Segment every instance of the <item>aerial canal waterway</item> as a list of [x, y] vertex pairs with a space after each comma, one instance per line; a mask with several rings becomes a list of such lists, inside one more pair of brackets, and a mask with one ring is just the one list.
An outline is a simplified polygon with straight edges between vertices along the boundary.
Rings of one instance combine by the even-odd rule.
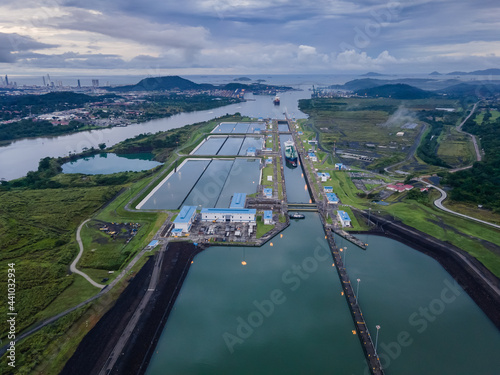
[[147, 375], [184, 374], [362, 374], [367, 365], [357, 336], [352, 333], [354, 326], [340, 284], [319, 218], [315, 213], [306, 213], [306, 219], [294, 223], [278, 236], [262, 247], [211, 247], [196, 256], [152, 357]]
[[142, 133], [154, 133], [168, 130], [199, 122], [205, 121], [228, 114], [240, 113], [244, 116], [270, 118], [284, 118], [283, 113], [286, 109], [290, 116], [303, 119], [307, 116], [298, 110], [298, 100], [302, 98], [310, 98], [309, 86], [305, 86], [303, 91], [291, 91], [280, 94], [281, 106], [274, 106], [271, 96], [246, 94], [248, 101], [209, 110], [178, 114], [167, 118], [138, 124], [132, 124], [128, 126], [83, 132], [59, 137], [44, 137], [15, 141], [8, 146], [0, 147], [0, 179], [10, 180], [24, 176], [29, 171], [37, 170], [40, 159], [47, 157], [55, 157], [66, 156], [70, 153], [80, 153], [83, 149], [93, 147], [98, 148], [99, 143], [104, 143], [109, 147], [128, 138], [132, 138]]
[[136, 172], [151, 169], [162, 164], [152, 160], [153, 154], [122, 154], [118, 155], [113, 153], [101, 153], [71, 161], [62, 165], [63, 173], [79, 173], [92, 175], [97, 174], [110, 174], [119, 172], [132, 171]]
[[369, 244], [367, 250], [362, 250], [338, 236], [334, 236], [339, 247], [347, 246], [347, 251], [343, 252], [346, 267], [355, 291], [357, 287], [357, 279], [360, 279], [358, 299], [364, 317], [372, 336], [376, 333], [375, 325], [380, 325], [378, 350], [382, 365], [386, 374], [399, 374], [412, 375], [431, 374], [435, 375], [448, 374], [460, 375], [473, 374], [499, 374], [500, 358], [497, 353], [500, 346], [500, 332], [468, 295], [454, 280], [436, 260], [401, 243], [384, 237], [360, 234], [356, 236], [364, 242]]
[[[290, 203], [308, 203], [311, 201], [311, 197], [304, 176], [303, 170], [299, 159], [297, 167], [292, 167], [288, 165], [285, 161], [284, 154], [282, 155], [284, 163], [283, 164], [285, 184], [287, 196], [287, 201]], [[280, 141], [282, 153], [284, 152], [285, 148], [284, 143], [287, 141], [292, 139], [291, 135], [283, 134], [285, 135], [280, 135]]]

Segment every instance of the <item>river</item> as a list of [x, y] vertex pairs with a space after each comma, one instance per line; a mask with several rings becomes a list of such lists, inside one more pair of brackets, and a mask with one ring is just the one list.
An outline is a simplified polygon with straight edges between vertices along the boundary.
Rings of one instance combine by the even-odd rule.
[[260, 95], [247, 94], [245, 97], [248, 101], [209, 110], [178, 114], [164, 119], [155, 120], [139, 124], [133, 124], [126, 127], [118, 127], [82, 132], [69, 135], [54, 137], [42, 137], [15, 141], [8, 146], [0, 147], [0, 179], [10, 180], [24, 176], [28, 171], [37, 170], [39, 160], [45, 157], [55, 157], [66, 156], [70, 153], [79, 153], [85, 148], [98, 147], [99, 143], [104, 143], [109, 147], [128, 138], [132, 138], [142, 133], [154, 133], [168, 130], [199, 122], [207, 121], [224, 115], [239, 112], [243, 115], [258, 118], [284, 118], [285, 107], [289, 115], [300, 119], [307, 116], [298, 110], [298, 99], [310, 97], [309, 86], [304, 86], [302, 91], [291, 91], [280, 94], [281, 100], [281, 106], [275, 106], [272, 101], [273, 97]]

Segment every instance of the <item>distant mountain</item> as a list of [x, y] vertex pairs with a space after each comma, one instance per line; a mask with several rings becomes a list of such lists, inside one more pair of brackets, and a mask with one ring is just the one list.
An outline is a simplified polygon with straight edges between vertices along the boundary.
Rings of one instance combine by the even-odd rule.
[[470, 82], [453, 85], [439, 91], [440, 93], [448, 95], [450, 97], [458, 97], [471, 96], [479, 98], [490, 97], [494, 97], [500, 95], [500, 84], [490, 83]]
[[348, 82], [343, 85], [335, 85], [329, 86], [329, 88], [346, 90], [353, 91], [361, 90], [389, 84], [405, 84], [428, 90], [443, 88], [451, 85], [451, 83], [444, 84], [439, 81], [433, 79], [427, 78], [421, 78], [423, 79], [416, 78], [396, 79], [394, 80], [382, 79], [364, 78], [353, 80]]
[[210, 84], [198, 84], [178, 76], [166, 76], [164, 77], [153, 77], [144, 79], [134, 85], [120, 86], [106, 89], [113, 91], [117, 91], [121, 92], [132, 91], [144, 91], [185, 90], [206, 90], [219, 89], [230, 90], [243, 89], [255, 92], [268, 90], [281, 91], [292, 90], [292, 88], [287, 86], [279, 86], [265, 85], [257, 83], [247, 84], [236, 82], [229, 83], [225, 85], [217, 86]]
[[240, 77], [233, 79], [233, 81], [250, 81], [252, 80], [248, 77]]
[[214, 88], [214, 86], [209, 84], [198, 84], [186, 79], [182, 78], [178, 76], [166, 76], [162, 77], [152, 77], [143, 79], [135, 85], [120, 86], [108, 89], [114, 91], [147, 91], [170, 90], [179, 89], [179, 90], [202, 89], [207, 89]]
[[449, 75], [500, 75], [500, 69], [496, 68], [492, 68], [490, 69], [482, 70], [478, 70], [470, 72], [465, 72], [457, 71], [446, 74]]
[[434, 71], [428, 75], [435, 76], [437, 76], [440, 75], [438, 76], [442, 75], [442, 74], [436, 71]]
[[376, 77], [385, 76], [387, 75], [375, 72], [369, 72], [360, 76], [365, 77]]
[[390, 97], [396, 99], [421, 99], [436, 96], [434, 93], [427, 91], [405, 84], [388, 84], [384, 85], [362, 90], [359, 90], [354, 93], [361, 96], [380, 97]]

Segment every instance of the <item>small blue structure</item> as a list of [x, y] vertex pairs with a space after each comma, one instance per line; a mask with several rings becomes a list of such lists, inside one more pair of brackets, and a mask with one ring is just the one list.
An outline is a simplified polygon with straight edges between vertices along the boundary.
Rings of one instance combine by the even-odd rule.
[[272, 188], [264, 188], [263, 191], [264, 196], [267, 198], [272, 198], [273, 193]]
[[261, 128], [258, 128], [258, 127], [254, 129], [253, 133], [256, 134], [260, 134], [261, 132]]
[[256, 148], [254, 147], [248, 147], [246, 154], [246, 156], [255, 156], [256, 154]]
[[246, 197], [246, 193], [235, 193], [231, 201], [230, 208], [244, 208], [245, 204]]
[[308, 156], [313, 162], [316, 162], [317, 161], [317, 157], [315, 153], [314, 152], [310, 152], [309, 151]]
[[303, 135], [303, 132], [302, 131], [298, 131], [298, 135]]
[[333, 187], [331, 186], [324, 186], [324, 192], [327, 193], [333, 193]]
[[265, 212], [264, 210], [263, 220], [265, 225], [270, 225], [274, 224], [273, 219], [273, 212], [270, 210], [266, 210]]
[[153, 240], [147, 245], [147, 249], [150, 250], [154, 248], [158, 245], [159, 241], [157, 240]]
[[339, 200], [335, 193], [326, 193], [326, 198], [327, 196], [328, 203], [336, 204], [339, 203]]
[[345, 211], [339, 211], [341, 210], [337, 211], [337, 215], [339, 219], [342, 226], [343, 227], [347, 226], [351, 226], [351, 220], [349, 216]]
[[335, 170], [344, 170], [345, 168], [345, 166], [341, 163], [336, 163], [335, 166]]
[[266, 164], [272, 164], [273, 162], [273, 161], [272, 157], [270, 157], [266, 159]]
[[328, 173], [318, 172], [317, 174], [318, 176], [322, 182], [326, 182], [330, 177], [330, 174]]

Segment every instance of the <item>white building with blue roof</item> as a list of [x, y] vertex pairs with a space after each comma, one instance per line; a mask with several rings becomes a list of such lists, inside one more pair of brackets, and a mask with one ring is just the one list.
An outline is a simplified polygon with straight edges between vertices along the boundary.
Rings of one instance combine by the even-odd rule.
[[351, 226], [351, 220], [348, 214], [344, 211], [339, 210], [338, 212], [337, 210], [337, 215], [342, 226], [342, 227]]
[[263, 191], [264, 196], [267, 198], [272, 198], [273, 192], [272, 188], [264, 188]]
[[324, 186], [324, 192], [327, 193], [333, 193], [333, 187], [331, 186]]
[[327, 196], [328, 203], [333, 204], [337, 204], [339, 203], [339, 199], [336, 195], [335, 193], [326, 193], [326, 198]]
[[180, 211], [173, 223], [174, 223], [174, 229], [172, 230], [172, 234], [175, 235], [185, 234], [189, 232], [196, 215], [196, 206], [183, 206]]
[[234, 208], [202, 208], [201, 213], [201, 220], [207, 222], [239, 222], [256, 223], [256, 209]]
[[270, 210], [265, 210], [263, 214], [263, 218], [264, 224], [269, 225], [270, 225], [274, 224], [273, 217], [273, 212]]

